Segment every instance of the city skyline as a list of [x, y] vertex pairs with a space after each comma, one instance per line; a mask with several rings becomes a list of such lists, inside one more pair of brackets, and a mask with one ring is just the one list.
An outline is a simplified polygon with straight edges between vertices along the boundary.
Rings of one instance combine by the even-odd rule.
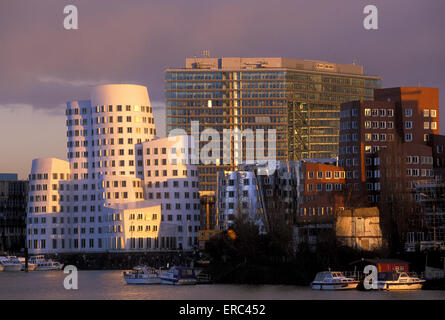
[[[382, 87], [413, 86], [435, 87], [443, 90], [445, 86], [439, 67], [443, 59], [444, 46], [439, 35], [445, 23], [440, 15], [444, 4], [436, 1], [373, 1], [379, 10], [379, 30], [370, 31], [363, 28], [363, 8], [368, 1], [339, 1], [334, 5], [319, 1], [300, 3], [281, 1], [279, 6], [270, 2], [246, 1], [237, 4], [234, 11], [235, 2], [195, 1], [188, 2], [170, 1], [160, 4], [132, 1], [123, 4], [116, 1], [108, 1], [106, 5], [84, 1], [73, 1], [79, 10], [79, 30], [68, 31], [63, 29], [63, 8], [66, 3], [48, 1], [33, 4], [23, 1], [7, 1], [0, 4], [0, 39], [5, 45], [0, 57], [1, 70], [0, 85], [0, 146], [6, 156], [0, 160], [0, 172], [17, 172], [22, 179], [27, 177], [32, 159], [45, 156], [66, 159], [64, 117], [65, 103], [76, 97], [86, 98], [91, 86], [106, 83], [135, 83], [147, 86], [154, 110], [155, 121], [162, 137], [165, 131], [164, 100], [164, 70], [170, 67], [183, 66], [185, 57], [200, 53], [204, 49], [209, 49], [212, 57], [254, 56], [272, 56], [325, 61], [363, 65], [365, 74], [382, 76]], [[4, 139], [12, 134], [14, 139]], [[343, 9], [334, 11], [334, 6]]]

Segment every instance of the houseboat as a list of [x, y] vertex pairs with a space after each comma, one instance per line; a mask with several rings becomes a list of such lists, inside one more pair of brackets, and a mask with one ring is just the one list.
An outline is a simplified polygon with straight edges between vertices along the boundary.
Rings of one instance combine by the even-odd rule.
[[197, 283], [197, 279], [194, 268], [181, 266], [174, 266], [167, 271], [161, 274], [160, 277], [162, 281], [162, 284], [185, 285], [193, 285]]
[[352, 278], [345, 277], [342, 272], [334, 271], [326, 271], [322, 272], [318, 272], [314, 280], [311, 284], [312, 289], [317, 290], [337, 290], [356, 289], [359, 283], [359, 281]]

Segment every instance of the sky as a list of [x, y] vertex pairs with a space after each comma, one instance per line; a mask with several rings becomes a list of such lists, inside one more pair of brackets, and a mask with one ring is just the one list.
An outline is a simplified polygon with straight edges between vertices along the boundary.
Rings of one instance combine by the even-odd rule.
[[[66, 133], [64, 113], [66, 101], [88, 99], [91, 86], [106, 83], [133, 83], [147, 86], [154, 111], [155, 123], [161, 136], [165, 133], [164, 86], [164, 70], [170, 67], [185, 67], [185, 58], [200, 54], [202, 50], [209, 50], [212, 57], [283, 57], [345, 63], [355, 62], [364, 66], [365, 74], [382, 76], [383, 87], [410, 86], [439, 87], [441, 105], [445, 103], [442, 93], [445, 89], [445, 0], [207, 0], [38, 0], [0, 0], [0, 172], [17, 172], [20, 178], [26, 178], [31, 166], [32, 159], [39, 157], [54, 157], [66, 159]], [[63, 10], [66, 5], [76, 5], [79, 16], [79, 30], [64, 30], [63, 25], [64, 15]], [[363, 8], [371, 3], [378, 8], [378, 30], [366, 30], [363, 26]], [[445, 132], [445, 111], [440, 115], [441, 133]]]

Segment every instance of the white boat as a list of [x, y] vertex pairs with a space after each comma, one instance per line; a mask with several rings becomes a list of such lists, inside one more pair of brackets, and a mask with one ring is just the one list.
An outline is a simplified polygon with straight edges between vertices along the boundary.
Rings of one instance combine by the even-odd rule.
[[3, 271], [11, 272], [20, 271], [22, 270], [22, 266], [21, 263], [11, 260], [6, 257], [0, 257], [0, 264], [3, 268]]
[[337, 290], [356, 289], [359, 283], [359, 281], [352, 278], [345, 277], [342, 272], [334, 271], [336, 272], [330, 271], [326, 271], [322, 272], [318, 272], [314, 280], [311, 284], [312, 289], [317, 290]]
[[[17, 257], [19, 258], [15, 258], [22, 264], [22, 270], [25, 270], [26, 262], [25, 258], [23, 257]], [[28, 262], [28, 271], [32, 271], [36, 270], [37, 266], [36, 264], [32, 263], [29, 261]]]
[[383, 272], [378, 274], [378, 278], [377, 285], [379, 290], [421, 290], [426, 280], [421, 279], [414, 274], [409, 274], [405, 272], [398, 273], [396, 272]]
[[[22, 269], [20, 270], [24, 271], [25, 269], [25, 258], [21, 257], [11, 256], [7, 256], [7, 258], [11, 261], [18, 263], [19, 263], [22, 265]], [[37, 266], [34, 264], [28, 262], [28, 271], [33, 271], [35, 270]]]
[[123, 277], [127, 284], [161, 284], [161, 280], [160, 275], [163, 271], [152, 268], [143, 266], [135, 266], [133, 270], [126, 272], [125, 270], [123, 273]]
[[193, 285], [197, 283], [197, 280], [194, 269], [190, 267], [174, 266], [167, 271], [161, 274], [160, 277], [162, 281], [162, 284], [185, 285]]
[[29, 259], [29, 263], [33, 264], [37, 265], [36, 266], [35, 270], [38, 271], [62, 270], [63, 266], [64, 265], [60, 263], [51, 259], [47, 259], [42, 255], [36, 255], [38, 256], [33, 256]]

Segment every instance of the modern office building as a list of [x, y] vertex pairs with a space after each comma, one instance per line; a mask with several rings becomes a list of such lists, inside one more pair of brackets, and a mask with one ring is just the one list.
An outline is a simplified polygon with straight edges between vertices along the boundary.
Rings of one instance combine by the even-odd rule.
[[[379, 77], [365, 75], [362, 66], [331, 63], [327, 62], [281, 58], [206, 58], [187, 58], [185, 68], [171, 68], [166, 70], [165, 76], [167, 133], [175, 129], [182, 129], [191, 134], [191, 121], [199, 121], [199, 132], [212, 127], [222, 135], [224, 129], [245, 132], [250, 129], [254, 134], [264, 130], [266, 145], [270, 146], [267, 134], [269, 129], [276, 130], [276, 160], [293, 161], [308, 158], [330, 158], [338, 156], [339, 113], [341, 103], [356, 100], [372, 100], [374, 96], [373, 91], [382, 85]], [[222, 162], [204, 165], [199, 165], [201, 191], [214, 191], [216, 184], [216, 170], [233, 171], [244, 160], [249, 148], [248, 138], [239, 145], [234, 137], [229, 156], [231, 160], [229, 164]]]
[[260, 228], [260, 232], [266, 233], [277, 223], [284, 223], [288, 225], [294, 225], [298, 207], [302, 204], [303, 198], [301, 198], [303, 193], [300, 189], [301, 173], [300, 169], [302, 162], [296, 161], [291, 162], [277, 161], [271, 171], [267, 165], [255, 164], [241, 164], [239, 170], [233, 171], [218, 172], [218, 181], [216, 194], [217, 230], [226, 230], [231, 226], [236, 217], [244, 217], [257, 224]]
[[217, 195], [218, 229], [223, 230], [229, 228], [236, 216], [244, 216], [262, 227], [261, 231], [266, 232], [270, 226], [277, 222], [277, 217], [287, 224], [296, 226], [300, 229], [300, 233], [308, 234], [308, 229], [319, 229], [321, 224], [328, 225], [332, 229], [332, 224], [338, 212], [344, 209], [343, 194], [345, 179], [345, 173], [343, 168], [336, 166], [336, 159], [304, 159], [300, 161], [286, 162], [277, 162], [275, 169], [268, 174], [258, 175], [258, 166], [252, 165], [243, 165], [240, 170], [234, 171], [218, 172], [218, 178]]
[[218, 172], [217, 202], [218, 208], [218, 230], [228, 230], [232, 225], [237, 217], [243, 219], [251, 221], [257, 225], [260, 233], [265, 233], [267, 230], [267, 219], [264, 207], [264, 199], [259, 184], [258, 180], [254, 171], [238, 170], [240, 171], [234, 171]]
[[0, 173], [0, 252], [17, 252], [26, 247], [26, 215], [28, 182], [23, 180], [18, 180], [18, 174]]
[[191, 249], [198, 243], [197, 234], [199, 223], [199, 205], [197, 168], [188, 161], [191, 139], [185, 136], [157, 139], [152, 110], [146, 86], [120, 84], [96, 86], [92, 89], [91, 100], [72, 101], [66, 104], [68, 161], [51, 158], [33, 159], [29, 183], [28, 221], [27, 232], [29, 253], [82, 252], [101, 252], [105, 251]]

